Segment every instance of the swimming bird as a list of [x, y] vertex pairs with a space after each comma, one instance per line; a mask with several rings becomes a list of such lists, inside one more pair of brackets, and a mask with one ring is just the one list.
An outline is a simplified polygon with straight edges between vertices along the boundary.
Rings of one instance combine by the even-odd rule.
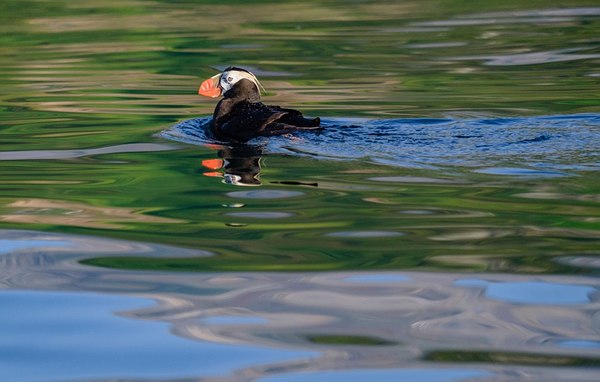
[[249, 71], [238, 67], [229, 67], [222, 72], [202, 82], [198, 92], [201, 96], [216, 97], [223, 96], [215, 108], [209, 128], [216, 139], [232, 142], [245, 142], [257, 136], [270, 136], [279, 135], [301, 130], [311, 130], [320, 128], [320, 121], [318, 117], [313, 119], [305, 118], [302, 113], [296, 110], [262, 104], [260, 91], [262, 87], [256, 76]]

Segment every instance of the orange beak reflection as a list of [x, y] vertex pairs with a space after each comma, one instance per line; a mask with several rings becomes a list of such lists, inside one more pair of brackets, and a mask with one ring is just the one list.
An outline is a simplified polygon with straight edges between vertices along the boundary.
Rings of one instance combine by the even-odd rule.
[[201, 85], [197, 94], [209, 97], [216, 97], [220, 96], [222, 91], [219, 85], [220, 78], [221, 74], [218, 74], [204, 81]]
[[203, 174], [204, 176], [213, 177], [223, 177], [223, 173], [221, 171], [217, 171], [223, 167], [225, 163], [224, 163], [223, 159], [206, 159], [201, 161], [202, 165], [202, 166], [208, 169], [213, 171], [204, 172]]

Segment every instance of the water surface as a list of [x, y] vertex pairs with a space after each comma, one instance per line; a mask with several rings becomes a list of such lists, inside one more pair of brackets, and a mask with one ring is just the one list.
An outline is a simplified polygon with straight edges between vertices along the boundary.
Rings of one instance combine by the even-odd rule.
[[[0, 4], [0, 316], [0, 379], [14, 381], [399, 381], [596, 380], [599, 371], [600, 169], [600, 9], [594, 0], [472, 3], [454, 1], [244, 2], [221, 4], [205, 1], [4, 1]], [[202, 131], [217, 101], [196, 96], [199, 82], [231, 64], [251, 69], [266, 87], [265, 102], [295, 108], [322, 118], [325, 129], [233, 146], [210, 140]]]
[[[429, 381], [519, 379], [514, 376], [515, 368], [538, 379], [561, 378], [593, 381], [597, 374], [599, 341], [592, 312], [598, 310], [600, 287], [596, 277], [544, 275], [534, 277], [504, 274], [394, 271], [303, 272], [299, 273], [265, 272], [169, 272], [113, 270], [82, 265], [80, 260], [118, 253], [119, 257], [183, 256], [194, 260], [205, 253], [182, 252], [179, 248], [61, 234], [3, 230], [3, 240], [16, 243], [30, 240], [30, 248], [17, 247], [3, 255], [1, 265], [9, 277], [3, 277], [2, 306], [14, 314], [2, 317], [2, 327], [10, 333], [3, 338], [2, 353], [4, 376], [19, 375], [22, 380], [47, 380], [46, 375], [67, 371], [78, 379], [125, 377], [167, 381], [181, 376], [203, 376], [198, 380], [239, 380], [354, 380], [415, 378]], [[14, 349], [24, 349], [28, 357], [25, 361]], [[459, 356], [474, 351], [480, 359]]]

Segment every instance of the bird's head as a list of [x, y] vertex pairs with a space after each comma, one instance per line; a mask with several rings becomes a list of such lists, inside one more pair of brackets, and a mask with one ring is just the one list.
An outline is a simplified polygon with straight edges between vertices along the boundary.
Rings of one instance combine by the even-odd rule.
[[229, 67], [222, 72], [202, 82], [198, 92], [201, 95], [215, 98], [222, 95], [232, 88], [237, 83], [243, 79], [246, 79], [255, 84], [259, 95], [260, 93], [260, 88], [264, 89], [254, 74], [244, 69], [235, 67]]

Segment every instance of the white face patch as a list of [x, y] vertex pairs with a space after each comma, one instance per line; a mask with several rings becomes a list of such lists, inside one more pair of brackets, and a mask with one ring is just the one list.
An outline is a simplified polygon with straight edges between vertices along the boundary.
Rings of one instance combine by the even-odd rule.
[[236, 83], [242, 79], [247, 79], [255, 83], [260, 93], [260, 89], [264, 89], [255, 76], [251, 73], [245, 71], [232, 70], [228, 71], [224, 71], [221, 75], [219, 86], [223, 89], [223, 93], [227, 92]]

